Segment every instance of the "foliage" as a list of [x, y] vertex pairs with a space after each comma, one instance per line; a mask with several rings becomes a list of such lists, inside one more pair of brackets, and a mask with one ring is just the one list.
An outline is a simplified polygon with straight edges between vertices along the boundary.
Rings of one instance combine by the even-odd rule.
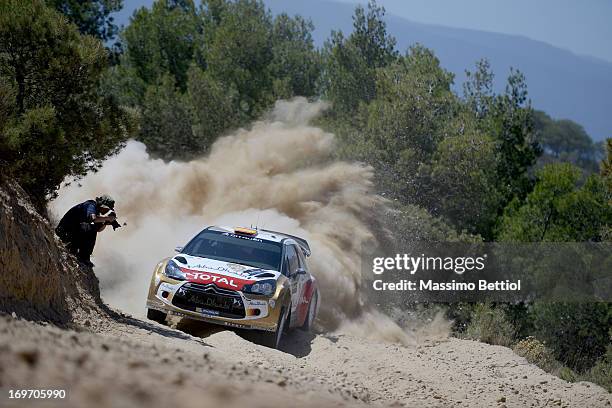
[[562, 364], [557, 361], [551, 351], [546, 345], [536, 338], [532, 336], [530, 336], [516, 343], [513, 349], [516, 354], [525, 358], [528, 362], [536, 365], [545, 371], [550, 373], [557, 372], [562, 368]]
[[271, 93], [272, 83], [271, 73], [267, 66], [272, 58], [272, 17], [261, 1], [243, 1], [225, 2], [221, 8], [213, 17], [204, 16], [206, 22], [205, 33], [201, 47], [201, 54], [207, 71], [214, 79], [222, 81], [231, 87], [238, 90], [240, 100], [239, 107], [248, 117], [255, 117], [261, 113], [265, 107], [270, 106], [274, 101]]
[[[152, 154], [165, 159], [185, 159], [205, 152], [215, 139], [232, 127], [240, 126], [258, 117], [278, 99], [296, 96], [314, 97], [322, 62], [312, 40], [313, 23], [298, 16], [293, 18], [283, 14], [273, 17], [260, 0], [207, 0], [198, 9], [191, 0], [156, 0], [151, 9], [142, 8], [136, 11], [129, 26], [121, 34], [121, 42], [124, 52], [119, 61], [104, 79], [104, 88], [124, 104], [142, 110], [143, 125], [138, 138], [145, 143]], [[173, 130], [173, 123], [167, 120], [182, 120]]]
[[542, 340], [549, 346], [557, 360], [574, 370], [582, 372], [593, 366], [597, 360], [606, 352], [606, 348], [610, 343], [609, 329], [612, 325], [612, 304], [602, 302], [598, 303], [537, 303], [533, 305], [534, 333], [537, 338]]
[[117, 26], [113, 23], [115, 19], [109, 14], [119, 11], [122, 7], [123, 0], [47, 0], [46, 3], [68, 17], [70, 21], [77, 25], [79, 31], [83, 34], [94, 36], [103, 41], [108, 41], [114, 38], [117, 32]]
[[565, 119], [559, 120], [553, 119], [543, 111], [534, 111], [534, 127], [537, 133], [537, 139], [543, 149], [543, 154], [539, 161], [539, 167], [552, 162], [568, 162], [577, 166], [584, 170], [587, 174], [597, 172], [601, 153], [599, 146], [593, 142], [582, 126], [570, 120]]
[[607, 197], [607, 190], [601, 177], [594, 175], [588, 178], [582, 187], [578, 184], [582, 173], [577, 167], [567, 164], [548, 164], [537, 173], [537, 181], [533, 190], [522, 203], [515, 199], [507, 208], [501, 220], [498, 238], [503, 241], [528, 242], [601, 241], [601, 233], [604, 227], [612, 223], [612, 208]]
[[541, 149], [535, 138], [533, 119], [533, 112], [527, 97], [527, 87], [524, 75], [519, 71], [512, 69], [507, 80], [505, 92], [496, 96], [492, 93], [494, 76], [490, 69], [488, 61], [482, 60], [477, 63], [475, 72], [467, 72], [468, 80], [464, 85], [464, 97], [467, 103], [477, 115], [479, 128], [493, 137], [497, 146], [498, 156], [496, 173], [498, 179], [497, 183], [503, 198], [504, 205], [515, 197], [522, 198], [530, 190], [531, 186], [528, 175], [529, 168], [536, 162], [536, 158], [541, 154]]
[[244, 121], [236, 107], [237, 90], [225, 88], [222, 83], [216, 81], [206, 72], [193, 65], [188, 74], [188, 81], [186, 99], [190, 110], [193, 136], [195, 140], [199, 145], [195, 152], [205, 151], [223, 131]]
[[431, 181], [432, 193], [434, 199], [430, 206], [437, 206], [439, 214], [453, 223], [458, 229], [468, 231], [472, 233], [487, 233], [495, 223], [502, 198], [498, 188], [495, 170], [496, 166], [496, 156], [494, 139], [476, 132], [471, 134], [466, 133], [453, 137], [446, 137], [438, 146], [429, 169]]
[[474, 243], [483, 241], [480, 237], [463, 233], [458, 233], [441, 219], [433, 216], [429, 212], [422, 208], [414, 205], [396, 205], [389, 206], [383, 214], [379, 214], [378, 218], [384, 221], [383, 226], [385, 230], [390, 231], [393, 238], [393, 246], [397, 247], [397, 250], [402, 250], [407, 247], [416, 242], [469, 242]]
[[134, 96], [136, 103], [141, 102], [146, 90], [146, 86], [157, 84], [164, 75], [171, 75], [177, 86], [182, 90], [186, 89], [187, 72], [191, 63], [196, 45], [198, 31], [201, 31], [201, 24], [196, 13], [195, 5], [189, 0], [180, 1], [166, 0], [160, 0], [155, 2], [150, 10], [143, 7], [134, 12], [130, 24], [120, 35], [121, 43], [124, 50], [115, 73], [115, 79], [126, 78], [121, 81], [127, 88], [117, 96], [122, 97], [122, 93], [127, 93]]
[[377, 68], [385, 67], [395, 60], [397, 56], [395, 49], [395, 39], [386, 32], [386, 24], [383, 19], [385, 10], [373, 1], [369, 1], [367, 11], [361, 6], [357, 6], [353, 18], [353, 31], [346, 39], [342, 32], [332, 32], [331, 38], [326, 42], [323, 51], [324, 69], [322, 73], [322, 94], [332, 102], [333, 110], [336, 114], [345, 115], [353, 113], [361, 102], [368, 102], [375, 98], [376, 92], [375, 72]]
[[609, 344], [605, 355], [590, 369], [585, 373], [579, 377], [579, 380], [584, 381], [589, 381], [598, 384], [605, 388], [608, 392], [612, 392], [612, 344]]
[[274, 20], [272, 31], [272, 59], [269, 65], [270, 74], [273, 79], [272, 91], [276, 99], [289, 99], [295, 96], [316, 97], [317, 84], [321, 69], [320, 53], [315, 49], [312, 34], [314, 27], [313, 23], [298, 16], [291, 18], [285, 14], [280, 14]]
[[475, 306], [470, 322], [466, 328], [465, 335], [468, 338], [482, 341], [487, 343], [496, 345], [509, 346], [514, 343], [515, 330], [512, 324], [507, 320], [502, 307], [493, 307], [487, 304], [479, 304]]
[[142, 107], [142, 117], [140, 133], [140, 138], [148, 147], [150, 153], [166, 159], [170, 159], [190, 149], [198, 141], [193, 138], [189, 108], [185, 99], [176, 89], [173, 76], [168, 75], [161, 78], [159, 84], [147, 87]]
[[126, 112], [118, 108], [112, 99], [98, 93], [98, 81], [107, 63], [106, 52], [100, 41], [88, 36], [81, 36], [73, 25], [68, 23], [65, 18], [39, 0], [20, 1], [12, 0], [0, 3], [0, 113], [5, 119], [0, 138], [0, 160], [8, 173], [14, 176], [41, 207], [48, 196], [52, 196], [65, 176], [79, 175], [96, 168], [105, 157], [116, 151], [130, 129], [130, 118]]

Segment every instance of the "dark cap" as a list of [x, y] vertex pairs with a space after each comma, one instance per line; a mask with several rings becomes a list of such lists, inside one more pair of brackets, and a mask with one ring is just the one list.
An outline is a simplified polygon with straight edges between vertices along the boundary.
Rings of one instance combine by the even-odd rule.
[[106, 194], [103, 195], [99, 197], [96, 197], [96, 204], [100, 206], [104, 206], [114, 210], [115, 201], [113, 198]]

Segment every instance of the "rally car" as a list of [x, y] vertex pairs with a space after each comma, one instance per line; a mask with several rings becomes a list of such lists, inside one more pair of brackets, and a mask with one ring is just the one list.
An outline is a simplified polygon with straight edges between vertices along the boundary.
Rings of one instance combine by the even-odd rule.
[[278, 348], [284, 331], [290, 328], [300, 327], [306, 330], [311, 329], [319, 307], [320, 297], [316, 279], [309, 273], [306, 258], [312, 253], [306, 240], [291, 235], [268, 230], [237, 227], [233, 228], [212, 226], [201, 231], [183, 247], [176, 247], [177, 255], [161, 260], [155, 267], [150, 284], [146, 306], [147, 318], [162, 323], [171, 315], [239, 328], [260, 330], [265, 332], [263, 340], [269, 347]]

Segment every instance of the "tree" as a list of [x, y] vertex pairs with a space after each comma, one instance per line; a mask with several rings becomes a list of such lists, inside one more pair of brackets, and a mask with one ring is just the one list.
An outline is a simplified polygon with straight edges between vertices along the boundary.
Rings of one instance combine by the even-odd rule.
[[538, 171], [535, 187], [522, 203], [516, 199], [508, 206], [500, 223], [499, 239], [503, 241], [524, 242], [575, 242], [602, 241], [601, 230], [612, 222], [612, 208], [608, 200], [607, 189], [602, 178], [597, 175], [590, 176], [583, 185], [579, 185], [581, 170], [571, 164], [550, 164]]
[[535, 138], [533, 118], [533, 111], [527, 98], [527, 87], [524, 76], [520, 71], [512, 69], [508, 77], [505, 92], [497, 95], [491, 93], [493, 77], [488, 61], [484, 60], [477, 63], [477, 70], [473, 73], [467, 71], [468, 80], [464, 85], [464, 98], [479, 119], [479, 127], [482, 132], [490, 135], [495, 139], [499, 158], [496, 171], [498, 178], [498, 185], [503, 187], [504, 200], [503, 205], [509, 202], [514, 196], [521, 198], [531, 189], [531, 183], [527, 172], [541, 153], [541, 148]]
[[130, 115], [118, 108], [113, 99], [100, 95], [98, 85], [100, 77], [107, 64], [106, 52], [100, 41], [90, 36], [81, 36], [73, 25], [57, 12], [49, 8], [40, 0], [8, 0], [0, 3], [0, 110], [6, 118], [0, 137], [0, 160], [9, 174], [17, 178], [39, 207], [43, 208], [46, 197], [53, 196], [58, 186], [66, 176], [81, 175], [97, 167], [104, 158], [116, 151], [131, 129]]
[[151, 155], [167, 160], [189, 157], [198, 146], [198, 142], [192, 132], [192, 120], [188, 102], [176, 87], [174, 78], [170, 75], [161, 76], [158, 84], [148, 86], [142, 104], [142, 117], [139, 138], [146, 146]]
[[114, 18], [109, 15], [122, 9], [122, 0], [47, 0], [47, 4], [67, 16], [71, 22], [77, 25], [80, 33], [93, 36], [103, 41], [108, 41], [114, 38], [117, 32], [117, 27], [114, 23]]
[[214, 16], [204, 14], [203, 18], [207, 23], [204, 28], [205, 35], [201, 57], [205, 64], [205, 68], [212, 78], [239, 92], [239, 109], [249, 117], [256, 117], [266, 108], [272, 104], [274, 100], [272, 93], [272, 78], [268, 65], [273, 56], [271, 35], [272, 27], [272, 16], [261, 1], [255, 0], [238, 0], [234, 2], [228, 1], [211, 9], [204, 9], [209, 13], [215, 12]]
[[368, 102], [374, 99], [376, 92], [375, 73], [376, 69], [387, 66], [397, 58], [395, 47], [396, 40], [386, 32], [386, 24], [383, 19], [385, 13], [384, 8], [378, 6], [375, 1], [369, 1], [367, 13], [362, 6], [357, 6], [353, 18], [353, 31], [347, 39], [341, 32], [333, 32], [330, 40], [326, 41], [323, 52], [324, 64], [322, 83], [322, 92], [332, 103], [335, 111], [342, 114], [349, 114], [355, 111], [360, 102]]
[[480, 120], [484, 118], [490, 113], [494, 96], [493, 85], [494, 75], [491, 69], [490, 62], [486, 59], [482, 59], [476, 63], [476, 70], [473, 72], [466, 70], [466, 80], [463, 84], [463, 93], [466, 101], [470, 107]]
[[453, 76], [439, 66], [439, 62], [432, 52], [420, 46], [414, 46], [408, 53], [387, 67], [379, 69], [376, 73], [376, 96], [368, 105], [364, 104], [356, 120], [352, 117], [346, 120], [352, 123], [363, 124], [357, 129], [340, 130], [339, 136], [347, 145], [344, 149], [347, 156], [365, 161], [376, 168], [379, 188], [387, 195], [404, 203], [423, 204], [418, 177], [420, 167], [430, 161], [437, 145], [444, 136], [443, 130], [452, 117], [456, 100], [450, 89]]
[[[612, 138], [608, 138], [606, 141], [607, 154], [606, 159], [602, 161], [601, 166], [601, 175], [605, 184], [606, 188], [606, 195], [607, 201], [609, 206], [612, 207]], [[607, 225], [603, 226], [601, 234], [603, 239], [604, 240], [609, 242], [612, 241], [612, 223]]]
[[206, 72], [196, 66], [192, 66], [189, 72], [187, 97], [191, 114], [192, 128], [195, 144], [188, 147], [190, 151], [200, 154], [208, 149], [219, 135], [231, 128], [236, 126], [245, 120], [237, 109], [236, 99], [238, 99], [238, 94], [236, 90], [226, 88], [219, 82], [215, 80]]
[[147, 86], [157, 84], [164, 75], [168, 74], [172, 75], [177, 86], [182, 90], [186, 90], [187, 78], [187, 73], [193, 58], [195, 47], [201, 27], [193, 0], [157, 0], [150, 10], [143, 7], [134, 12], [130, 25], [121, 33], [121, 42], [124, 52], [120, 59], [120, 64], [115, 70], [111, 82], [120, 82], [124, 85], [120, 93], [133, 95], [126, 100], [131, 101], [135, 99], [137, 103], [141, 103]]
[[501, 198], [499, 193], [495, 171], [497, 160], [494, 141], [491, 137], [472, 130], [456, 136], [445, 138], [438, 146], [431, 165], [430, 174], [433, 201], [428, 206], [436, 210], [433, 212], [451, 221], [456, 228], [475, 234], [480, 234], [488, 239], [492, 239], [492, 228], [495, 223]]
[[534, 128], [536, 132], [538, 141], [542, 147], [543, 153], [539, 160], [540, 167], [544, 164], [554, 162], [568, 162], [578, 166], [590, 174], [594, 173], [598, 171], [598, 163], [601, 153], [599, 148], [592, 140], [581, 125], [570, 120], [565, 119], [559, 120], [553, 119], [543, 111], [534, 111]]
[[316, 93], [316, 87], [321, 69], [320, 56], [316, 49], [312, 38], [313, 24], [299, 16], [292, 18], [284, 14], [280, 14], [274, 20], [272, 31], [272, 59], [269, 66], [270, 72], [274, 82], [273, 91], [275, 98], [289, 99], [294, 96], [313, 97]]

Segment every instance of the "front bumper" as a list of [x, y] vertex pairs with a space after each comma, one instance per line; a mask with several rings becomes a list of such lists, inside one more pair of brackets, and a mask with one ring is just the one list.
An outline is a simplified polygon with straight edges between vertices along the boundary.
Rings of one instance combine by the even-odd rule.
[[175, 281], [161, 274], [155, 274], [147, 301], [147, 308], [154, 309], [172, 315], [230, 327], [268, 331], [276, 331], [280, 311], [282, 307], [288, 307], [280, 282], [277, 286], [277, 292], [271, 297], [267, 297], [255, 295], [246, 295], [240, 291], [230, 291], [217, 288], [214, 284], [200, 285], [183, 281]]

